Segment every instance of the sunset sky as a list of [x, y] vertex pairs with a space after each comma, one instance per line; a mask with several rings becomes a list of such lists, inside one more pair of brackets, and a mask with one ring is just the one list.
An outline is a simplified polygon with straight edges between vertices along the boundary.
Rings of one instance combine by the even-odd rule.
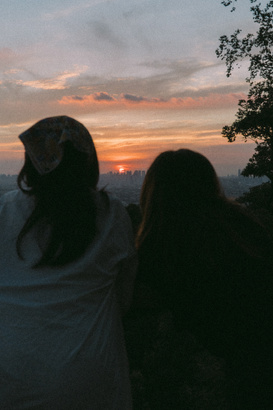
[[243, 28], [245, 33], [253, 30], [249, 0], [238, 0], [237, 10], [232, 13], [217, 0], [77, 0], [1, 0], [0, 7], [0, 173], [18, 173], [22, 164], [24, 150], [18, 139], [19, 134], [41, 118], [57, 115], [69, 115], [83, 123], [89, 130], [95, 142], [102, 173], [117, 170], [120, 165], [125, 169], [146, 169], [157, 154], [167, 149], [190, 148], [205, 154], [212, 162], [219, 175], [236, 174], [238, 169], [245, 166], [254, 149], [254, 145], [239, 139], [232, 145], [221, 136], [221, 128], [235, 120], [238, 100], [244, 97], [247, 91], [247, 86], [244, 80], [247, 74], [246, 65], [235, 71], [230, 78], [226, 78], [224, 63], [216, 58], [215, 51], [219, 43], [219, 35], [230, 34], [237, 28]]

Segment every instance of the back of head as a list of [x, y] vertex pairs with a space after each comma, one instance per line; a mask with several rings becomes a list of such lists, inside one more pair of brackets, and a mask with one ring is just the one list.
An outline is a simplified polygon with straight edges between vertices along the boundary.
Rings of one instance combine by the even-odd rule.
[[99, 176], [99, 170], [96, 152], [91, 136], [86, 128], [76, 120], [63, 116], [43, 119], [19, 136], [24, 144], [26, 152], [24, 165], [18, 176], [18, 186], [24, 193], [34, 196], [35, 202], [35, 208], [18, 236], [17, 249], [20, 256], [20, 246], [25, 234], [39, 222], [44, 221], [51, 231], [51, 235], [41, 259], [37, 265], [55, 265], [67, 263], [74, 260], [82, 254], [95, 235], [95, 225], [96, 213], [93, 193], [96, 189]]
[[154, 161], [147, 172], [144, 182], [141, 195], [140, 203], [143, 215], [143, 222], [140, 232], [152, 225], [157, 226], [159, 230], [161, 225], [177, 224], [177, 218], [189, 218], [186, 214], [194, 212], [201, 208], [210, 207], [212, 203], [218, 200], [222, 195], [218, 179], [214, 169], [210, 162], [202, 155], [196, 152], [186, 149], [181, 149], [176, 151], [167, 151], [160, 154]]
[[88, 185], [95, 189], [99, 178], [99, 170], [97, 156], [94, 144], [91, 136], [86, 128], [80, 123], [74, 119], [66, 116], [59, 116], [42, 119], [19, 136], [25, 147], [26, 159], [25, 163], [19, 175], [18, 180], [21, 188], [23, 181], [30, 188], [37, 190], [44, 180], [54, 180], [57, 174], [62, 174], [71, 184], [71, 179], [74, 175], [78, 177], [78, 185], [83, 180], [88, 180]]
[[220, 188], [217, 176], [213, 167], [206, 157], [194, 151], [187, 149], [181, 149], [176, 151], [167, 151], [160, 154], [153, 162], [148, 171], [144, 182], [143, 195], [145, 195], [145, 186], [148, 185], [154, 189], [160, 195], [169, 197], [168, 199], [178, 200], [183, 203], [193, 200], [207, 200], [220, 195]]
[[99, 177], [99, 170], [97, 156], [95, 155], [91, 157], [86, 153], [76, 150], [70, 141], [68, 141], [63, 143], [62, 150], [62, 159], [58, 166], [51, 171], [43, 174], [39, 173], [33, 163], [28, 153], [25, 153], [25, 162], [18, 176], [17, 182], [20, 189], [28, 195], [34, 195], [37, 200], [54, 193], [55, 196], [63, 199], [62, 194], [65, 190], [67, 194], [74, 192], [73, 190], [91, 189], [96, 190]]
[[153, 255], [153, 264], [157, 264], [161, 268], [175, 269], [179, 266], [188, 266], [190, 271], [200, 260], [200, 266], [204, 265], [224, 266], [234, 259], [234, 255], [241, 254], [246, 258], [252, 257], [263, 258], [269, 246], [263, 247], [267, 240], [267, 236], [263, 227], [249, 216], [243, 208], [226, 199], [221, 190], [216, 173], [212, 165], [202, 154], [186, 149], [181, 149], [177, 151], [166, 151], [159, 155], [150, 166], [143, 184], [140, 203], [142, 212], [142, 220], [137, 238], [137, 246], [146, 266]]

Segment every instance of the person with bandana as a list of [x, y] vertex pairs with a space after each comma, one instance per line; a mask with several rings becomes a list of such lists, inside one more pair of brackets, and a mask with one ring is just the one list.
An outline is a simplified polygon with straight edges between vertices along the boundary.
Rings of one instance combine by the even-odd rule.
[[9, 192], [0, 198], [0, 365], [0, 406], [1, 410], [46, 409], [65, 409], [128, 410], [132, 409], [128, 366], [121, 317], [130, 304], [137, 262], [132, 229], [128, 214], [120, 202], [97, 188], [99, 169], [95, 147], [89, 132], [81, 123], [67, 116], [59, 116], [41, 120], [19, 136], [25, 148], [25, 162], [18, 176], [18, 190]]

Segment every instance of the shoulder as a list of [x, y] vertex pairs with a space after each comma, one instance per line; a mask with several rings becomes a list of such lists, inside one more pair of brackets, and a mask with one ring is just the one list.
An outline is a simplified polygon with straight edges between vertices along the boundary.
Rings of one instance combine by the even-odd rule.
[[23, 202], [27, 201], [26, 195], [22, 193], [18, 188], [17, 190], [13, 190], [8, 192], [4, 194], [0, 197], [0, 207], [2, 208], [4, 207], [22, 203]]
[[15, 217], [20, 216], [27, 218], [34, 206], [34, 199], [25, 194], [19, 190], [10, 191], [0, 197], [0, 214], [2, 218], [6, 215], [11, 214]]
[[1, 195], [0, 200], [0, 204], [2, 205], [6, 203], [13, 202], [18, 196], [21, 192], [20, 190], [14, 190], [10, 191], [5, 193], [6, 194]]

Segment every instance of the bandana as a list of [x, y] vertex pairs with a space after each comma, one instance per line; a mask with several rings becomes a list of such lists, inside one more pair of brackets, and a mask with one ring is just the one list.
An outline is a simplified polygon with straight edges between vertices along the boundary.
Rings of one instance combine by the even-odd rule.
[[87, 129], [79, 122], [74, 119], [67, 116], [57, 116], [44, 119], [38, 122], [26, 131], [19, 135], [19, 137], [25, 147], [26, 152], [29, 156], [36, 170], [42, 175], [53, 171], [60, 163], [62, 161], [64, 148], [63, 147], [63, 143], [67, 141], [71, 142], [76, 150], [87, 153], [91, 155], [95, 153], [95, 147], [91, 136]]

